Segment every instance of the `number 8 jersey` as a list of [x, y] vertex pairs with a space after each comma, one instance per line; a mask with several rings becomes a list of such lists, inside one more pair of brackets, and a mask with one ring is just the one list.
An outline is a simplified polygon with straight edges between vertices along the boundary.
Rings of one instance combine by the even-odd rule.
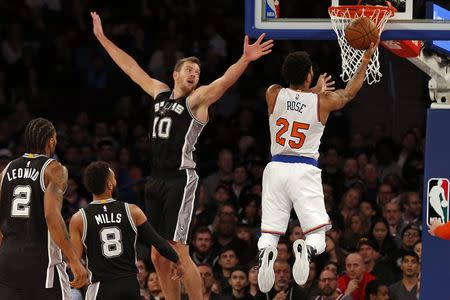
[[309, 157], [317, 160], [319, 156], [319, 150], [320, 142], [325, 126], [319, 121], [319, 94], [299, 92], [286, 88], [284, 88], [279, 91], [273, 111], [269, 118], [269, 122], [271, 138], [271, 155], [288, 155]]
[[112, 280], [137, 274], [135, 246], [136, 246], [137, 231], [129, 210], [128, 204], [112, 199], [106, 200], [94, 200], [85, 208], [80, 209], [83, 221], [83, 232], [82, 239], [85, 249], [87, 266], [89, 273], [89, 278], [92, 283]]

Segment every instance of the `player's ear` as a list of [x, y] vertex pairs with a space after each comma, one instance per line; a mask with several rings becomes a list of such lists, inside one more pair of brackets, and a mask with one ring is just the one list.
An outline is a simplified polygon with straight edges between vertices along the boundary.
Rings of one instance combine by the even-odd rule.
[[173, 77], [174, 81], [178, 78], [179, 74], [179, 72], [175, 71], [173, 71]]

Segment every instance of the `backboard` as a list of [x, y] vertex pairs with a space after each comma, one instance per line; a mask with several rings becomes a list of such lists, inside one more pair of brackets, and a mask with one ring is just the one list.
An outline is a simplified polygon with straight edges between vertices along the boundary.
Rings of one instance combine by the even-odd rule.
[[[329, 6], [342, 5], [357, 5], [359, 0], [330, 0], [326, 1], [308, 0], [245, 0], [245, 29], [247, 34], [254, 38], [265, 32], [269, 38], [278, 39], [317, 40], [331, 40], [336, 39], [336, 35], [332, 29], [327, 10]], [[425, 1], [419, 0], [393, 0], [391, 1], [398, 10], [396, 16], [388, 21], [381, 36], [381, 40], [450, 40], [450, 20], [439, 19], [427, 18]], [[450, 0], [437, 0], [436, 3], [446, 10], [450, 9]]]

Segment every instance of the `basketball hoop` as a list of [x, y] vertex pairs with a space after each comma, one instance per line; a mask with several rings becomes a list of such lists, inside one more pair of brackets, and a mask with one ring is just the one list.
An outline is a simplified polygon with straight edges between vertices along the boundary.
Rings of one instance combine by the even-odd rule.
[[[360, 5], [362, 0], [359, 0], [358, 5], [333, 6], [328, 8], [328, 10], [333, 28], [336, 33], [341, 50], [342, 68], [341, 78], [345, 82], [349, 81], [357, 69], [363, 56], [364, 50], [358, 50], [351, 47], [345, 38], [345, 30], [348, 24], [352, 22], [355, 19], [363, 16], [369, 18], [376, 24], [380, 34], [380, 36], [388, 19], [394, 15], [396, 10], [389, 1], [386, 1], [387, 6], [382, 6]], [[369, 85], [380, 81], [382, 76], [381, 72], [379, 70], [380, 66], [378, 58], [379, 53], [377, 48], [367, 68], [365, 79]]]

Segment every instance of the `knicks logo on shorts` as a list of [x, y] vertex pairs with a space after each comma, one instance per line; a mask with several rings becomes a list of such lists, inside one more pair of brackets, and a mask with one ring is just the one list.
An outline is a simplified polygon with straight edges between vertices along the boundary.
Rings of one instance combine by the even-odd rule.
[[443, 223], [449, 222], [449, 210], [448, 206], [449, 200], [449, 179], [445, 178], [432, 178], [428, 180], [427, 193], [427, 223], [429, 226], [432, 221], [437, 220]]

